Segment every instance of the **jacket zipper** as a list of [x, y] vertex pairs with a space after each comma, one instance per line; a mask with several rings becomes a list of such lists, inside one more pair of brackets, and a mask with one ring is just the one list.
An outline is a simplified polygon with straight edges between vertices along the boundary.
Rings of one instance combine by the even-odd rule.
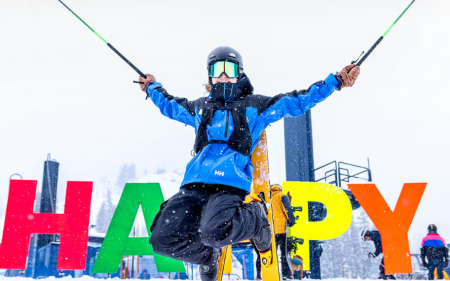
[[226, 120], [225, 137], [226, 139], [228, 131], [229, 116], [229, 112], [227, 110], [225, 111], [227, 115]]

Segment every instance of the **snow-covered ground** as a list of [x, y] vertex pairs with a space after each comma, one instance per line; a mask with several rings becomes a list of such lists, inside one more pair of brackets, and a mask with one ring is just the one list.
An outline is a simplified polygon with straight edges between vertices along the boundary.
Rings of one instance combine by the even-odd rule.
[[[0, 280], [8, 280], [12, 281], [15, 280], [20, 281], [24, 281], [29, 280], [24, 278], [18, 277], [8, 277], [0, 276]], [[84, 276], [81, 278], [77, 278], [77, 280], [84, 281], [96, 281], [100, 280], [89, 276]], [[322, 279], [324, 280], [343, 281], [349, 280], [347, 279], [340, 278], [338, 279]], [[59, 281], [64, 280], [73, 280], [73, 278], [69, 277], [66, 277], [62, 278], [58, 278], [57, 280]], [[165, 281], [169, 281], [172, 279], [150, 279], [153, 280]], [[55, 277], [51, 277], [49, 278], [45, 280], [56, 280], [56, 279]], [[238, 280], [233, 278], [229, 279], [226, 276], [225, 280]], [[120, 280], [119, 278], [115, 278], [112, 280]], [[365, 280], [369, 280], [371, 279], [367, 279]], [[199, 281], [201, 280], [199, 279], [198, 279]], [[274, 280], [269, 280], [272, 281]]]

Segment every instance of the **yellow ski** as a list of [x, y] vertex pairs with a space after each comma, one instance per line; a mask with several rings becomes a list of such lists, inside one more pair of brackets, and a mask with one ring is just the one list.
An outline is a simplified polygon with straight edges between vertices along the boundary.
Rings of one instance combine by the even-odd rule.
[[[254, 168], [253, 175], [253, 181], [252, 192], [254, 195], [258, 195], [263, 191], [265, 196], [264, 200], [266, 203], [270, 203], [268, 207], [268, 218], [271, 226], [272, 234], [272, 246], [270, 251], [260, 253], [261, 262], [262, 280], [271, 281], [281, 280], [278, 267], [274, 230], [273, 224], [274, 225], [271, 201], [271, 193], [269, 181], [268, 160], [266, 134], [264, 130], [259, 141], [251, 157], [252, 163]], [[217, 281], [222, 281], [227, 255], [231, 255], [231, 246], [223, 248], [222, 254], [219, 260], [219, 269]]]
[[226, 266], [227, 257], [230, 256], [231, 256], [232, 247], [230, 244], [229, 246], [222, 248], [222, 252], [218, 262], [218, 270], [217, 281], [222, 281], [223, 274], [225, 270]]
[[271, 226], [272, 234], [272, 246], [270, 251], [260, 253], [261, 261], [262, 280], [268, 281], [281, 280], [279, 272], [274, 231], [274, 220], [272, 210], [271, 192], [270, 187], [269, 179], [268, 154], [266, 132], [264, 131], [261, 135], [260, 140], [253, 153], [251, 158], [254, 169], [253, 174], [253, 188], [252, 192], [256, 194], [260, 194], [260, 192], [264, 192], [265, 198], [265, 202], [270, 204], [268, 207], [268, 218]]

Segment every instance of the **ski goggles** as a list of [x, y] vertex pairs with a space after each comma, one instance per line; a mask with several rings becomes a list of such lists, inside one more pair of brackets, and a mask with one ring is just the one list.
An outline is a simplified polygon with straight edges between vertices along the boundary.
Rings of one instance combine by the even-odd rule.
[[221, 73], [225, 73], [228, 78], [235, 78], [239, 77], [238, 64], [228, 61], [217, 61], [217, 62], [211, 65], [210, 68], [210, 77], [214, 78], [218, 78], [223, 74]]

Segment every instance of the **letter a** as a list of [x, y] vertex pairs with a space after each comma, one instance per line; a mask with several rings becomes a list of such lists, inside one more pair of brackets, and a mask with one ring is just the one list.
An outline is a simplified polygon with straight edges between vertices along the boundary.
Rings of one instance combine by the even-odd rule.
[[184, 263], [167, 257], [158, 255], [154, 252], [148, 237], [129, 237], [140, 205], [142, 207], [143, 215], [148, 231], [164, 200], [159, 183], [127, 183], [124, 189], [113, 217], [108, 229], [103, 243], [93, 268], [93, 273], [115, 273], [120, 265], [121, 260], [123, 256], [143, 255], [154, 256], [155, 261], [158, 272], [185, 272]]

